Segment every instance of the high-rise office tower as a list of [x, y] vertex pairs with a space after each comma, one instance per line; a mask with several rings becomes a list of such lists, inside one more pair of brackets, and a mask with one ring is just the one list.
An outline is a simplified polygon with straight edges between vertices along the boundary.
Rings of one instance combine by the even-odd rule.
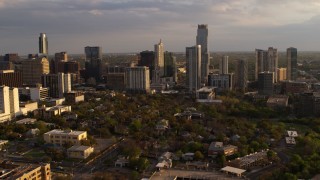
[[46, 34], [44, 33], [40, 33], [39, 40], [39, 53], [42, 54], [48, 55], [48, 39]]
[[209, 65], [210, 55], [208, 49], [208, 25], [204, 24], [199, 24], [201, 25], [198, 25], [196, 41], [196, 45], [201, 45], [201, 83], [207, 83], [209, 71]]
[[290, 80], [296, 80], [297, 78], [297, 49], [292, 47], [291, 47], [287, 49], [287, 79]]
[[22, 87], [23, 83], [23, 79], [22, 74], [21, 72], [16, 72], [13, 70], [1, 70], [0, 73], [0, 85], [3, 85], [11, 87]]
[[50, 66], [50, 73], [57, 73], [59, 72], [58, 68], [59, 70], [59, 63], [62, 62], [67, 62], [68, 60], [68, 56], [66, 52], [58, 52], [60, 53], [55, 53], [55, 57], [52, 61], [51, 59]]
[[138, 62], [138, 66], [144, 66], [149, 67], [150, 73], [150, 81], [153, 77], [154, 70], [155, 62], [154, 64], [155, 55], [154, 51], [143, 51], [141, 52], [140, 53], [140, 58]]
[[19, 98], [18, 89], [16, 88], [10, 88], [6, 86], [0, 86], [0, 113], [1, 115], [0, 122], [4, 122], [10, 120], [12, 118], [17, 116], [20, 110], [19, 103]]
[[260, 72], [258, 75], [258, 93], [264, 95], [271, 95], [273, 94], [274, 86], [273, 88], [274, 78], [274, 72], [270, 72], [266, 71], [264, 72]]
[[22, 71], [23, 83], [26, 85], [35, 85], [39, 83], [41, 83], [41, 76], [44, 74], [49, 74], [49, 62], [47, 58], [43, 57], [40, 58], [24, 60], [23, 60], [21, 64]]
[[233, 74], [209, 74], [208, 77], [208, 86], [216, 87], [219, 90], [217, 91], [228, 90], [232, 90], [233, 88]]
[[45, 87], [49, 88], [49, 91], [50, 97], [57, 98], [62, 98], [64, 93], [70, 92], [71, 90], [71, 75], [69, 74], [60, 73], [56, 74], [47, 74], [42, 76], [42, 83], [43, 87]]
[[176, 82], [177, 71], [176, 68], [176, 58], [173, 54], [172, 52], [167, 52], [167, 50], [164, 54], [164, 76], [167, 77], [173, 77], [174, 81]]
[[276, 48], [270, 47], [269, 47], [267, 51], [256, 49], [256, 62], [255, 77], [257, 81], [258, 79], [258, 74], [261, 72], [267, 71], [275, 73], [274, 74], [274, 82], [278, 81], [277, 80], [277, 76], [278, 60], [278, 52]]
[[235, 78], [235, 89], [239, 90], [244, 92], [247, 88], [248, 74], [248, 64], [247, 60], [238, 60], [236, 61]]
[[277, 76], [277, 82], [284, 81], [282, 80], [287, 80], [287, 68], [278, 68], [277, 73], [278, 78]]
[[186, 48], [186, 85], [188, 88], [190, 92], [195, 91], [201, 88], [201, 45], [197, 45], [195, 46]]
[[219, 73], [222, 74], [228, 74], [228, 56], [224, 55], [221, 59], [219, 65], [219, 71], [220, 69]]
[[129, 67], [125, 69], [126, 85], [126, 90], [132, 93], [149, 93], [150, 91], [150, 81], [149, 76], [150, 78], [149, 72], [149, 68], [145, 66], [140, 66], [136, 67]]
[[96, 81], [100, 81], [100, 80], [102, 76], [102, 71], [103, 67], [102, 60], [102, 48], [100, 47], [93, 47], [87, 46], [86, 48], [85, 46], [86, 63], [85, 61], [86, 75], [86, 79], [93, 78], [95, 78]]
[[163, 75], [164, 77], [164, 46], [161, 40], [160, 41], [159, 43], [154, 45], [155, 59], [155, 69], [154, 76], [152, 80], [153, 85], [154, 84], [158, 84], [160, 83], [160, 79]]

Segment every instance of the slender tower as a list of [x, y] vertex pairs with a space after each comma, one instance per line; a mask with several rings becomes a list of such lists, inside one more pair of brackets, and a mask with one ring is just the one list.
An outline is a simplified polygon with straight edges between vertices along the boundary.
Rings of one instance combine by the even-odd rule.
[[210, 55], [208, 51], [208, 25], [206, 24], [201, 24], [199, 25], [198, 26], [197, 32], [196, 43], [197, 45], [201, 45], [201, 83], [203, 84], [207, 84], [209, 71], [209, 63]]
[[297, 78], [297, 49], [292, 47], [291, 47], [287, 49], [287, 79], [290, 80], [296, 80]]
[[219, 70], [220, 74], [228, 74], [228, 56], [225, 55], [221, 58], [219, 66], [220, 70], [220, 72]]
[[161, 38], [159, 43], [154, 45], [155, 57], [155, 70], [153, 79], [153, 83], [158, 84], [160, 83], [160, 79], [163, 75], [164, 77], [164, 46], [161, 40]]
[[48, 39], [45, 33], [40, 33], [39, 40], [39, 53], [42, 54], [48, 55]]
[[201, 45], [197, 45], [195, 46], [186, 48], [186, 85], [188, 88], [190, 92], [194, 92], [199, 89], [201, 88]]

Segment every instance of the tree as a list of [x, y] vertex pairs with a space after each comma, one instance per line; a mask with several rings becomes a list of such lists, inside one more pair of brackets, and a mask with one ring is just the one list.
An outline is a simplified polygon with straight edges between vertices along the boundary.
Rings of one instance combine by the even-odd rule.
[[226, 159], [225, 155], [221, 154], [217, 156], [217, 163], [222, 167], [224, 167], [226, 163]]
[[195, 159], [197, 160], [201, 160], [205, 157], [204, 156], [200, 151], [196, 151], [194, 155]]

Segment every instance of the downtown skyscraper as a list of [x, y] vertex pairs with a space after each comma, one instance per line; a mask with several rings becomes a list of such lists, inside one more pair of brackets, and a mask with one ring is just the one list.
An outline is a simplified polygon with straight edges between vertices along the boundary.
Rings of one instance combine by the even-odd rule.
[[103, 67], [102, 62], [102, 48], [97, 46], [95, 47], [87, 46], [86, 48], [85, 46], [86, 63], [85, 61], [86, 75], [86, 79], [93, 78], [97, 81], [101, 81], [100, 80], [102, 76], [102, 71]]
[[208, 80], [209, 69], [209, 65], [210, 55], [208, 51], [208, 25], [204, 24], [201, 24], [199, 25], [198, 26], [196, 40], [196, 45], [200, 45], [201, 47], [201, 73], [201, 82], [202, 84], [206, 84]]
[[297, 49], [292, 47], [291, 47], [287, 49], [287, 80], [294, 80], [294, 82], [297, 78]]
[[278, 81], [277, 80], [277, 76], [278, 60], [278, 52], [276, 48], [270, 47], [266, 51], [264, 50], [256, 49], [256, 56], [255, 79], [258, 80], [258, 74], [261, 72], [266, 72], [264, 71], [273, 72], [274, 74], [274, 82]]
[[186, 85], [188, 89], [190, 92], [194, 92], [199, 89], [201, 88], [201, 45], [197, 45], [195, 46], [186, 48]]
[[40, 33], [39, 40], [39, 53], [41, 54], [48, 55], [48, 39], [46, 34], [44, 33]]
[[219, 73], [222, 74], [228, 74], [228, 56], [224, 55], [220, 60], [219, 65]]
[[152, 81], [153, 84], [158, 84], [160, 83], [160, 79], [163, 75], [164, 77], [164, 46], [161, 40], [160, 41], [159, 43], [154, 45], [155, 58], [155, 62], [154, 64], [155, 68]]

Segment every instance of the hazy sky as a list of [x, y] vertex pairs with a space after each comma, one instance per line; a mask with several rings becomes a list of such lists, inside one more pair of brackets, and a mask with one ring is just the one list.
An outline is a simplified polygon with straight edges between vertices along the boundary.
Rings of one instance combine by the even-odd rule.
[[50, 54], [60, 51], [66, 51], [70, 53], [83, 53], [84, 46], [93, 45], [102, 46], [104, 53], [129, 52], [138, 52], [144, 50], [153, 50], [153, 46], [161, 38], [165, 46], [165, 50], [179, 52], [184, 52], [186, 46], [195, 45], [197, 24], [208, 24], [209, 30], [209, 51], [252, 51], [256, 48], [266, 49], [270, 46], [277, 47], [281, 52], [291, 46], [296, 47], [300, 50], [320, 51], [320, 0], [0, 0], [0, 54], [15, 52], [21, 54], [38, 53], [38, 37], [41, 32], [46, 32], [49, 40], [49, 50]]

